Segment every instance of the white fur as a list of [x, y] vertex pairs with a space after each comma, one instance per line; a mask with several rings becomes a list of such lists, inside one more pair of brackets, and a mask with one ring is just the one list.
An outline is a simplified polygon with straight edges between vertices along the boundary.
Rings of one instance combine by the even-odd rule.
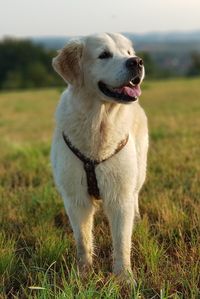
[[[72, 153], [63, 140], [62, 134], [63, 130], [75, 147], [88, 157], [101, 160], [112, 155], [119, 143], [129, 134], [128, 144], [118, 153], [96, 167], [96, 175], [105, 211], [109, 220], [112, 235], [114, 252], [114, 263], [113, 270], [117, 274], [131, 269], [130, 257], [132, 228], [135, 217], [139, 214], [138, 203], [138, 194], [145, 180], [148, 140], [147, 120], [144, 112], [137, 101], [129, 104], [121, 104], [105, 96], [98, 88], [98, 81], [102, 80], [112, 87], [118, 86], [127, 80], [127, 72], [125, 65], [126, 59], [135, 55], [130, 41], [120, 34], [103, 34], [83, 38], [77, 41], [70, 42], [53, 61], [54, 68], [69, 84], [68, 88], [62, 95], [56, 114], [56, 127], [52, 145], [51, 157], [55, 182], [63, 198], [66, 210], [72, 226], [77, 245], [78, 258], [81, 266], [86, 267], [92, 264], [92, 255], [93, 251], [92, 236], [93, 216], [95, 211], [96, 201], [88, 195], [86, 177], [82, 162]], [[99, 54], [106, 49], [113, 53], [113, 57], [108, 59], [98, 59]]]

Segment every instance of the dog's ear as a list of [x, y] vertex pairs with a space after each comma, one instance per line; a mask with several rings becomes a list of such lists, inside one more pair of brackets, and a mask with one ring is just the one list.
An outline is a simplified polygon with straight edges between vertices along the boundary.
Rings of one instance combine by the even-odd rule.
[[79, 41], [72, 41], [59, 51], [57, 56], [53, 59], [52, 64], [54, 69], [67, 83], [74, 84], [80, 84], [82, 79], [81, 70], [81, 59], [83, 51], [83, 45], [84, 44]]

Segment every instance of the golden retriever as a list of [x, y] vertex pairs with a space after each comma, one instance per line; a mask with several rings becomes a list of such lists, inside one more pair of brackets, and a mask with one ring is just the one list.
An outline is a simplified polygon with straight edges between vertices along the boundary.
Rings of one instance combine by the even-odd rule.
[[138, 203], [138, 194], [145, 180], [148, 142], [147, 118], [138, 101], [141, 91], [140, 86], [144, 76], [144, 67], [142, 59], [136, 56], [131, 41], [121, 34], [111, 34], [106, 33], [84, 37], [70, 42], [64, 48], [59, 51], [58, 56], [53, 59], [53, 66], [56, 72], [67, 82], [68, 86], [62, 95], [56, 113], [56, 127], [52, 145], [51, 158], [56, 185], [63, 198], [66, 211], [70, 220], [77, 246], [77, 253], [80, 270], [92, 265], [93, 247], [93, 237], [92, 233], [94, 213], [99, 199], [102, 203], [106, 214], [109, 220], [113, 243], [113, 273], [118, 274], [131, 273], [131, 263], [130, 259], [132, 231], [134, 220], [139, 214]]

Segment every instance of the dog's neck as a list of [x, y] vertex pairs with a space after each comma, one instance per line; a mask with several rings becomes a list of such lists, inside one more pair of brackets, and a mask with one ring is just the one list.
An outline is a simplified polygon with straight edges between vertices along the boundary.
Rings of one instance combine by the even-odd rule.
[[77, 98], [70, 98], [70, 104], [67, 99], [64, 96], [61, 103], [60, 102], [58, 117], [59, 115], [59, 123], [62, 124], [60, 129], [64, 131], [74, 146], [80, 150], [84, 154], [92, 159], [98, 159], [102, 160], [112, 154], [119, 142], [122, 141], [129, 132], [129, 125], [128, 121], [130, 113], [130, 106], [122, 105], [122, 104], [97, 101], [90, 102], [84, 101], [82, 96], [81, 100]]

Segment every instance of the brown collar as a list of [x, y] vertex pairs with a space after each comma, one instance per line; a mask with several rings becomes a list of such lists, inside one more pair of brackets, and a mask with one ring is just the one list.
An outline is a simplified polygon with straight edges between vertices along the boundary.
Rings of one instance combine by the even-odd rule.
[[118, 145], [114, 152], [108, 157], [104, 159], [100, 160], [92, 160], [83, 154], [74, 146], [72, 144], [68, 137], [62, 131], [62, 135], [64, 140], [66, 144], [73, 153], [83, 162], [85, 171], [86, 172], [87, 182], [88, 191], [89, 195], [94, 197], [97, 199], [101, 199], [100, 192], [98, 186], [95, 170], [96, 165], [100, 164], [100, 163], [105, 161], [112, 157], [116, 154], [127, 144], [129, 138], [128, 134]]

